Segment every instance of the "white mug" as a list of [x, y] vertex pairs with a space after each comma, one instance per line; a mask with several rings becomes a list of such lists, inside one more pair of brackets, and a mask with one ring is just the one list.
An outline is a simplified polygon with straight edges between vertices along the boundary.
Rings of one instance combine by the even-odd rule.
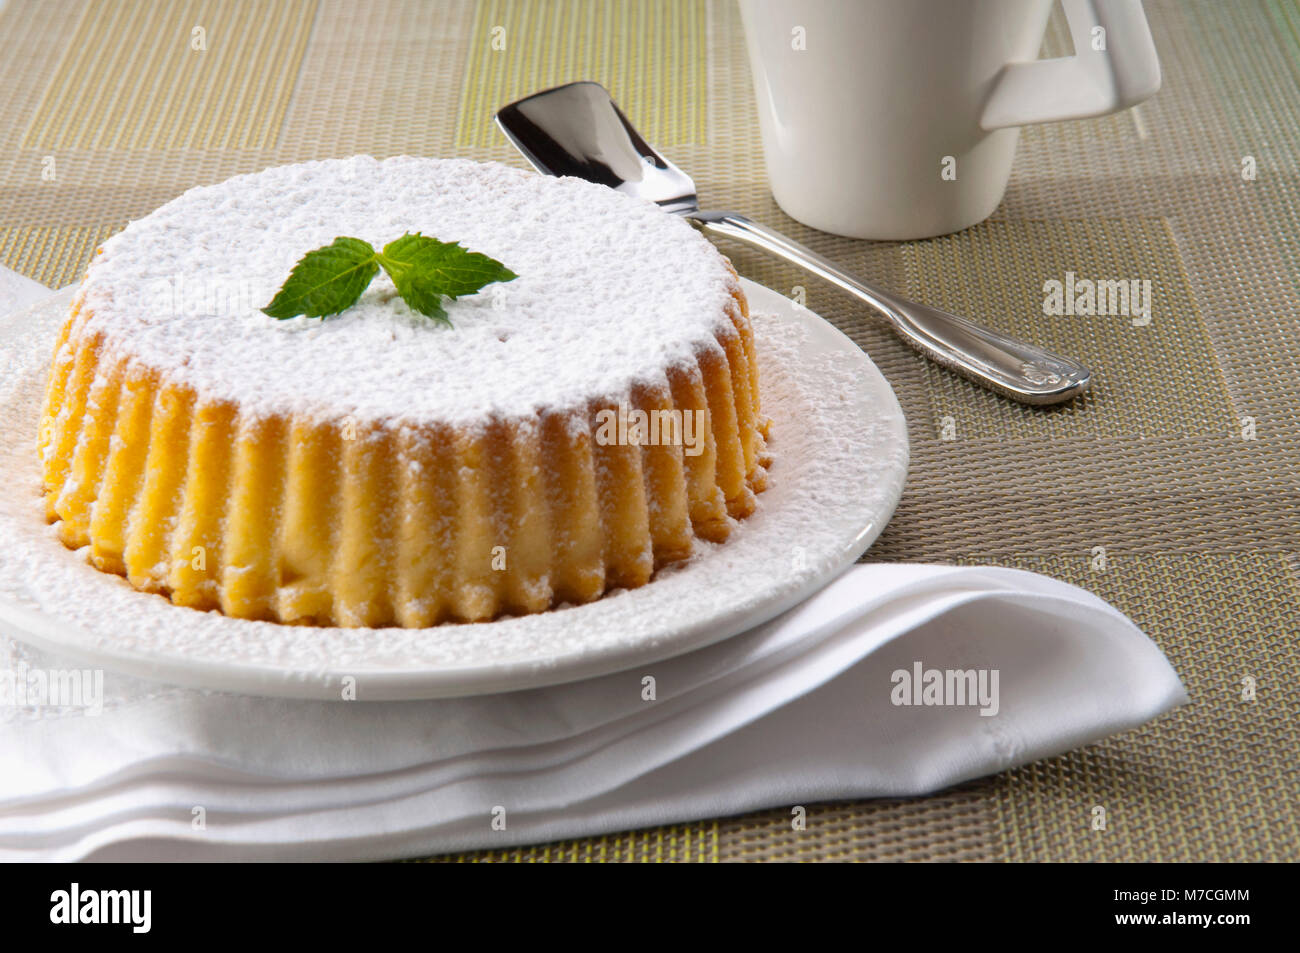
[[903, 240], [946, 234], [980, 222], [994, 211], [1005, 193], [1021, 125], [1102, 115], [1132, 106], [1154, 94], [1160, 87], [1159, 62], [1139, 0], [1062, 0], [1076, 52], [1070, 57], [1036, 61], [1054, 0], [740, 0], [757, 102], [767, 170], [775, 200], [792, 217], [819, 230], [864, 239]]

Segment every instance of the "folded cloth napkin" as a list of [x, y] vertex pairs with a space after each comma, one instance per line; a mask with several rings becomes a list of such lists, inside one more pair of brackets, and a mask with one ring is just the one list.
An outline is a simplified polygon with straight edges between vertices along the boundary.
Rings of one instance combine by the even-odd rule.
[[[1117, 610], [1085, 591], [1037, 574], [1002, 568], [865, 563], [851, 568], [816, 595], [772, 621], [707, 648], [630, 671], [552, 687], [487, 696], [414, 702], [312, 702], [195, 691], [106, 674], [100, 704], [78, 710], [0, 705], [0, 860], [379, 859], [536, 842], [838, 798], [915, 795], [1065, 751], [1145, 722], [1187, 700], [1179, 678], [1157, 647]], [[0, 637], [0, 674], [65, 671], [79, 666]]]
[[0, 265], [0, 315], [31, 305], [50, 295], [51, 291], [43, 285]]
[[[311, 702], [156, 688], [116, 679], [103, 712], [13, 717], [0, 727], [0, 859], [376, 859], [535, 842], [837, 798], [915, 795], [1061, 752], [1142, 723], [1187, 700], [1180, 681], [1160, 650], [1117, 610], [1085, 591], [1037, 574], [1002, 568], [867, 563], [853, 567], [809, 600], [767, 624], [707, 648], [639, 669], [574, 683], [499, 695], [414, 702]], [[28, 668], [59, 669], [60, 663], [13, 645]]]

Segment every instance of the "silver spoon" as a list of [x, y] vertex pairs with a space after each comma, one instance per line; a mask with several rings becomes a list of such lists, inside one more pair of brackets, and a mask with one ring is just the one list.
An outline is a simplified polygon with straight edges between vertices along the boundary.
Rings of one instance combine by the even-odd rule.
[[999, 393], [1028, 404], [1047, 405], [1065, 401], [1089, 390], [1090, 371], [1078, 362], [989, 329], [970, 320], [904, 298], [863, 283], [812, 250], [737, 213], [700, 210], [693, 180], [649, 146], [631, 125], [600, 84], [584, 81], [549, 89], [507, 105], [495, 115], [498, 125], [538, 172], [579, 177], [656, 202], [667, 212], [683, 215], [707, 233], [739, 240], [780, 256], [847, 291], [887, 318], [902, 338], [933, 361]]

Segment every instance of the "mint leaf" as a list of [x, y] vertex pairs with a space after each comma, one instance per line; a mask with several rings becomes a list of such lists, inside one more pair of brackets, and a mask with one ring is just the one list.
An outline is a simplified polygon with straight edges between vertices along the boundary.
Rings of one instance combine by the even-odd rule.
[[489, 283], [510, 281], [518, 277], [501, 263], [481, 253], [471, 252], [456, 243], [449, 243], [411, 232], [385, 246], [381, 254], [365, 241], [349, 237], [337, 237], [331, 245], [316, 249], [301, 258], [271, 302], [262, 311], [273, 318], [286, 319], [299, 315], [323, 317], [344, 311], [356, 302], [382, 266], [409, 307], [419, 313], [451, 325], [441, 300], [475, 293]]
[[447, 243], [416, 233], [408, 233], [388, 244], [377, 257], [380, 264], [387, 272], [404, 301], [419, 313], [450, 324], [441, 300], [444, 296], [453, 299], [475, 293], [489, 283], [511, 281], [517, 276], [501, 263], [483, 254], [469, 251], [456, 242]]
[[332, 244], [308, 252], [293, 268], [288, 278], [263, 312], [276, 319], [287, 319], [300, 314], [310, 317], [322, 317], [343, 311], [355, 304], [379, 269], [374, 248], [363, 240], [347, 237], [337, 237]]

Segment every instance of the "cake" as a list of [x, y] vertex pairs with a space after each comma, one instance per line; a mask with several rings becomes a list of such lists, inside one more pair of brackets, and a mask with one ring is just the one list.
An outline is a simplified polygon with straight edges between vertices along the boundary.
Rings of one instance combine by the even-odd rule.
[[[658, 568], [690, 556], [700, 539], [721, 544], [765, 488], [767, 419], [760, 412], [754, 342], [745, 298], [730, 263], [684, 220], [603, 186], [458, 159], [356, 157], [277, 167], [191, 190], [106, 241], [90, 264], [54, 351], [38, 445], [47, 510], [63, 544], [82, 551], [94, 566], [182, 605], [243, 618], [319, 625], [420, 627], [535, 612], [647, 583]], [[379, 243], [417, 231], [493, 257], [519, 277], [446, 303], [450, 326], [411, 310], [381, 271], [354, 306], [332, 317], [277, 320], [262, 312], [301, 256], [344, 235]]]

